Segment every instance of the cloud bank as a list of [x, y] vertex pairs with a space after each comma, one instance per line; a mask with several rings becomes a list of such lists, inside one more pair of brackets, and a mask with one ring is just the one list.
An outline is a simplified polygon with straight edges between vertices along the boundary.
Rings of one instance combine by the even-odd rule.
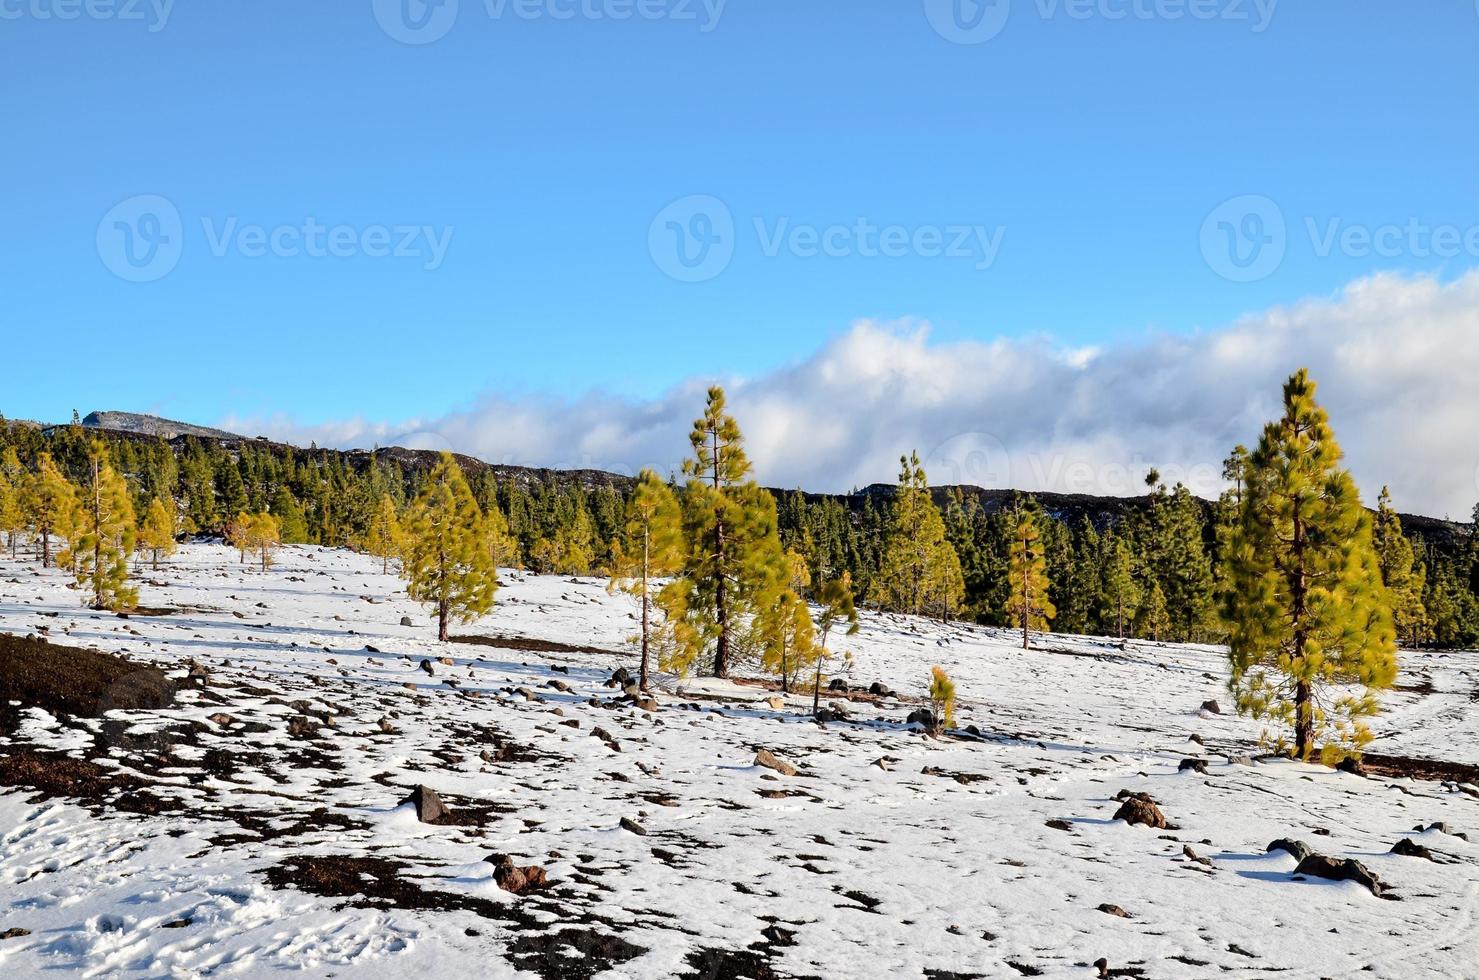
[[687, 450], [686, 434], [711, 380], [724, 384], [762, 483], [830, 492], [895, 479], [899, 454], [917, 448], [934, 483], [1119, 495], [1142, 492], [1142, 477], [1150, 465], [1207, 497], [1221, 490], [1221, 461], [1235, 443], [1253, 444], [1266, 421], [1277, 414], [1281, 382], [1298, 367], [1309, 367], [1368, 504], [1387, 483], [1400, 510], [1466, 520], [1479, 494], [1479, 271], [1452, 282], [1384, 275], [1356, 281], [1335, 297], [1275, 308], [1190, 337], [1158, 337], [1102, 349], [1068, 351], [1045, 340], [932, 342], [927, 323], [861, 321], [799, 363], [760, 377], [689, 379], [650, 401], [591, 393], [575, 398], [510, 398], [485, 393], [471, 408], [438, 418], [388, 422], [359, 419], [303, 426], [288, 418], [225, 420], [223, 427], [288, 441], [346, 448], [392, 445], [453, 449], [497, 463], [635, 472], [645, 465], [670, 472]]

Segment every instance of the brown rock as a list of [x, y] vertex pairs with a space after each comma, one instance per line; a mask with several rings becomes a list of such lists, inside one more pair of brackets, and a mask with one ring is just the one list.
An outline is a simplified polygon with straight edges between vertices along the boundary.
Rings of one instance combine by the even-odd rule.
[[1131, 825], [1140, 824], [1156, 829], [1166, 829], [1167, 823], [1156, 803], [1148, 794], [1138, 793], [1126, 798], [1114, 816], [1115, 820], [1123, 820]]
[[1354, 881], [1366, 887], [1377, 897], [1382, 897], [1385, 886], [1378, 877], [1358, 861], [1352, 859], [1334, 858], [1316, 854], [1312, 854], [1302, 860], [1293, 874], [1340, 881], [1347, 880]]
[[424, 785], [418, 785], [407, 798], [402, 801], [402, 805], [408, 803], [415, 804], [418, 820], [423, 823], [434, 824], [451, 815], [434, 790]]
[[1121, 907], [1113, 904], [1105, 903], [1098, 906], [1098, 910], [1107, 914], [1126, 919], [1130, 918], [1129, 914]]
[[548, 884], [547, 873], [544, 868], [536, 865], [517, 867], [509, 855], [494, 853], [489, 860], [494, 866], [494, 880], [502, 890], [516, 895], [545, 888]]
[[762, 749], [757, 752], [754, 761], [754, 765], [770, 769], [785, 776], [796, 776], [799, 770], [793, 765], [778, 758], [767, 750]]

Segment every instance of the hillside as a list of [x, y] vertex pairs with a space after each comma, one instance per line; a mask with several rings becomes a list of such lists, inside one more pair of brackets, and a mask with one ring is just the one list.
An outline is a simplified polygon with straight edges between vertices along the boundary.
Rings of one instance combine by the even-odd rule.
[[[479, 643], [436, 644], [426, 616], [373, 561], [341, 551], [291, 547], [268, 575], [243, 568], [226, 547], [193, 544], [143, 588], [154, 614], [126, 619], [81, 610], [64, 574], [0, 558], [0, 631], [113, 653], [161, 670], [179, 687], [171, 707], [113, 710], [101, 719], [20, 703], [0, 709], [0, 964], [20, 977], [61, 970], [112, 976], [403, 976], [768, 978], [1195, 977], [1237, 976], [1414, 978], [1467, 976], [1479, 958], [1479, 844], [1474, 844], [1479, 748], [1468, 719], [1479, 668], [1462, 655], [1404, 654], [1402, 688], [1387, 697], [1370, 778], [1259, 756], [1256, 725], [1204, 705], [1225, 698], [1225, 659], [1218, 649], [1052, 636], [1025, 653], [1012, 633], [867, 613], [846, 683], [886, 683], [897, 695], [826, 694], [848, 717], [814, 724], [807, 695], [783, 697], [757, 682], [661, 679], [656, 706], [637, 707], [604, 681], [633, 657], [621, 650], [635, 607], [596, 580], [509, 573], [493, 614], [459, 631]], [[960, 686], [958, 729], [939, 740], [906, 723], [932, 664], [943, 664]], [[1287, 837], [1332, 858], [1356, 858], [1385, 883], [1379, 898], [1361, 884], [1295, 875], [1296, 858], [1268, 844]], [[1116, 819], [1126, 793], [1149, 793], [1170, 825], [1157, 830]], [[428, 824], [407, 799], [422, 784], [451, 810]], [[543, 888], [500, 866], [500, 856], [549, 876]], [[760, 748], [797, 767], [794, 776], [754, 764]]]

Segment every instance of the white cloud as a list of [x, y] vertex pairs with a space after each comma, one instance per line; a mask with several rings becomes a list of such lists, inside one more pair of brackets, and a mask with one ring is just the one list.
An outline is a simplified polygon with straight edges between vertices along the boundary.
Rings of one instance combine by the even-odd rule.
[[[896, 478], [898, 455], [916, 447], [928, 463], [932, 482], [1120, 495], [1142, 492], [1141, 478], [1150, 464], [1207, 496], [1220, 490], [1220, 462], [1234, 444], [1255, 442], [1263, 423], [1277, 413], [1281, 382], [1297, 367], [1309, 366], [1368, 503], [1387, 482], [1400, 509], [1465, 519], [1479, 490], [1479, 272], [1450, 283], [1388, 275], [1356, 281], [1338, 296], [1276, 308], [1191, 337], [1166, 336], [1096, 349], [1061, 349], [1044, 340], [931, 342], [926, 323], [861, 321], [800, 363], [764, 376], [723, 381], [763, 483], [834, 491]], [[686, 431], [702, 404], [706, 379], [690, 379], [654, 400], [634, 401], [593, 392], [577, 399], [482, 397], [469, 409], [440, 418], [388, 423], [359, 419], [307, 427], [286, 418], [226, 421], [223, 426], [296, 442], [345, 447], [379, 444], [454, 449], [495, 462], [636, 472], [643, 465], [671, 471], [687, 449]]]

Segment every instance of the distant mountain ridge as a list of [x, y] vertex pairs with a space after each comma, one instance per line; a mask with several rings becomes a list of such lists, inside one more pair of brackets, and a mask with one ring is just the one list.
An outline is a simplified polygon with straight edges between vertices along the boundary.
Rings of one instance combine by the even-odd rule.
[[[174, 444], [187, 437], [229, 444], [255, 442], [286, 449], [287, 445], [207, 427], [136, 413], [104, 411], [91, 413], [81, 420], [84, 428], [126, 438], [158, 438]], [[1087, 521], [1101, 530], [1127, 514], [1148, 506], [1149, 496], [1124, 497], [1032, 491], [1020, 491], [1037, 499], [1052, 516], [1071, 523]], [[455, 454], [460, 463], [472, 473], [490, 468], [500, 479], [512, 479], [528, 487], [552, 483], [578, 483], [588, 489], [604, 485], [626, 490], [635, 482], [630, 476], [598, 470], [563, 470], [486, 463], [473, 457]], [[1465, 545], [1472, 531], [1470, 524], [1411, 514], [1400, 514], [1405, 530], [1448, 550]], [[437, 451], [389, 447], [366, 450], [337, 450], [314, 447], [312, 451], [341, 455], [358, 468], [377, 458], [392, 458], [405, 467], [430, 470], [439, 456]], [[803, 493], [809, 499], [835, 498], [852, 510], [860, 510], [869, 499], [886, 504], [896, 488], [891, 484], [874, 484], [851, 494]], [[988, 513], [1009, 505], [1018, 491], [966, 485], [959, 487], [967, 497], [975, 497]], [[936, 502], [943, 507], [954, 486], [931, 487]], [[791, 490], [770, 488], [777, 496]]]

